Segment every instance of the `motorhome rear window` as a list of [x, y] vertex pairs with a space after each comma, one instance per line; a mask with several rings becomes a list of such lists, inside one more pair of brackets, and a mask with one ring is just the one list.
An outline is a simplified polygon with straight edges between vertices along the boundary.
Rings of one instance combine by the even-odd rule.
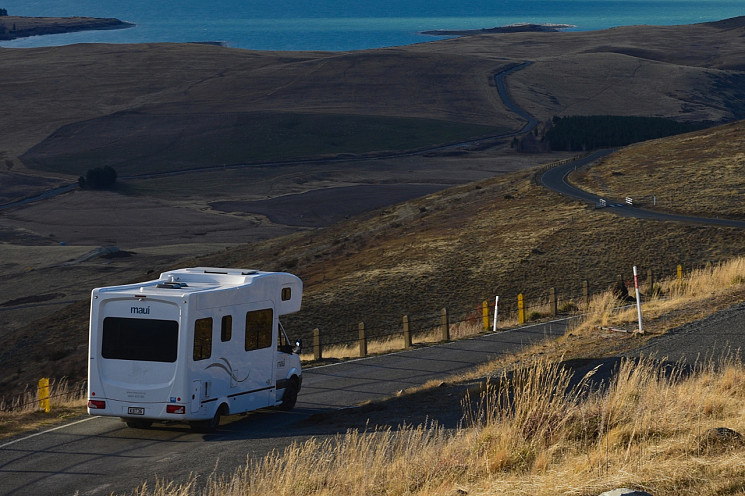
[[106, 317], [103, 323], [102, 346], [102, 358], [111, 359], [162, 362], [175, 362], [177, 358], [178, 336], [178, 322], [170, 320], [123, 318], [118, 317]]

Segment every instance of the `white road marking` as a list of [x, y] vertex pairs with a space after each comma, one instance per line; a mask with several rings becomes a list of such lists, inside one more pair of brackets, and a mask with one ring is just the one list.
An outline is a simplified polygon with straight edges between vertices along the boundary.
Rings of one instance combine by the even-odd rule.
[[19, 442], [38, 436], [45, 434], [68, 427], [95, 419], [98, 417], [90, 416], [92, 417], [85, 418], [81, 420], [60, 426], [44, 431], [32, 434], [1, 445], [0, 444], [0, 449], [2, 449]]

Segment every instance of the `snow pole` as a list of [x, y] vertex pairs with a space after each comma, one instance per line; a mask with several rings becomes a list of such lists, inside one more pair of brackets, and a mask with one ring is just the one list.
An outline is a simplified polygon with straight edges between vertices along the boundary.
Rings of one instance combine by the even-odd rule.
[[499, 296], [496, 296], [495, 303], [494, 315], [493, 324], [493, 332], [496, 332], [497, 328], [498, 316], [498, 306]]
[[642, 323], [642, 317], [639, 286], [637, 270], [637, 266], [633, 266], [633, 270], [635, 290], [637, 307], [638, 319], [638, 331], [640, 334], [644, 334]]

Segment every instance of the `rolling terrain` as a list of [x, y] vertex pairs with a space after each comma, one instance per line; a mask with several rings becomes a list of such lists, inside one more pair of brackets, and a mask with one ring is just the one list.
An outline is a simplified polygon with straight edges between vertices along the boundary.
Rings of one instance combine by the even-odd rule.
[[[679, 263], [689, 267], [742, 254], [745, 242], [740, 229], [623, 219], [549, 192], [534, 184], [535, 167], [568, 154], [517, 155], [504, 139], [419, 154], [391, 155], [385, 136], [404, 127], [415, 131], [392, 151], [421, 147], [422, 141], [458, 142], [518, 129], [524, 124], [497, 95], [493, 74], [528, 60], [533, 63], [510, 75], [506, 85], [513, 100], [540, 120], [571, 114], [656, 115], [691, 121], [725, 122], [742, 118], [744, 18], [715, 23], [668, 27], [641, 26], [586, 33], [522, 33], [481, 35], [395, 48], [346, 53], [254, 52], [207, 45], [91, 45], [0, 51], [0, 82], [6, 89], [0, 97], [0, 179], [4, 201], [10, 201], [74, 181], [92, 163], [115, 166], [123, 179], [115, 192], [80, 191], [0, 211], [0, 250], [3, 254], [0, 311], [4, 318], [1, 389], [11, 391], [47, 374], [84, 377], [87, 340], [87, 293], [92, 287], [148, 278], [169, 267], [200, 264], [292, 271], [306, 283], [305, 309], [287, 324], [294, 335], [307, 338], [313, 327], [344, 334], [364, 320], [377, 335], [398, 327], [402, 313], [427, 318], [446, 306], [461, 317], [498, 293], [508, 303], [521, 291], [537, 302], [551, 286], [569, 298], [579, 294], [582, 280], [590, 281], [592, 290], [604, 289], [634, 265], [671, 275]], [[649, 145], [662, 157], [675, 153], [679, 162], [659, 180], [669, 184], [701, 183], [707, 176], [697, 160], [686, 161], [685, 141], [717, 151], [720, 162], [739, 163], [741, 151], [730, 133], [743, 132], [739, 123], [622, 150], [606, 159], [612, 177], [623, 177], [644, 196], [637, 167], [648, 162]], [[253, 154], [251, 127], [255, 118], [265, 119], [279, 135], [270, 155]], [[391, 191], [391, 185], [410, 185], [411, 201], [391, 193], [385, 206], [342, 195], [365, 185], [370, 197]], [[710, 215], [740, 215], [712, 197], [707, 190], [683, 192]], [[340, 139], [317, 150], [297, 147], [308, 124]], [[713, 186], [739, 192], [738, 170], [710, 164], [721, 176]], [[312, 212], [312, 205], [354, 204], [358, 208], [335, 217]], [[85, 255], [110, 244], [119, 248], [105, 257]], [[664, 207], [676, 212], [682, 202], [668, 201]], [[271, 215], [280, 205], [285, 217]]]

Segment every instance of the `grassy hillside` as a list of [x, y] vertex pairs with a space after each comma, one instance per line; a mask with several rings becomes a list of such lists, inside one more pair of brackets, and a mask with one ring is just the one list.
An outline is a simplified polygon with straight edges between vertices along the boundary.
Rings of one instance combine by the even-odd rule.
[[[96, 132], [100, 133], [105, 145], [108, 128], [116, 128], [124, 134], [128, 128], [136, 136], [149, 126], [151, 138], [165, 150], [182, 134], [201, 125], [214, 133], [240, 131], [241, 120], [222, 120], [217, 117], [259, 112], [289, 112], [417, 118], [485, 125], [510, 125], [516, 121], [502, 106], [496, 94], [488, 85], [488, 74], [505, 64], [456, 55], [410, 53], [405, 49], [387, 49], [349, 53], [295, 52], [259, 52], [196, 44], [148, 44], [144, 45], [84, 45], [31, 49], [0, 49], [0, 83], [5, 87], [4, 112], [0, 118], [0, 156], [12, 160], [65, 126], [78, 123], [78, 127], [66, 128], [84, 131], [93, 141], [88, 146], [95, 151]], [[95, 130], [82, 124], [97, 118]], [[69, 150], [80, 153], [88, 149], [75, 146]], [[329, 119], [329, 130], [339, 123]], [[123, 122], [122, 116], [130, 116], [130, 123]], [[168, 126], [155, 126], [159, 122], [167, 122]]]
[[[524, 292], [530, 302], [544, 301], [551, 286], [567, 299], [580, 296], [582, 280], [589, 280], [593, 292], [607, 288], [621, 275], [630, 280], [632, 265], [639, 266], [643, 275], [649, 267], [659, 274], [674, 274], [678, 263], [687, 268], [745, 254], [745, 237], [740, 229], [639, 221], [615, 216], [607, 210], [598, 210], [542, 189], [533, 182], [533, 172], [520, 172], [445, 190], [425, 197], [359, 216], [329, 227], [227, 249], [206, 257], [183, 261], [175, 265], [206, 265], [288, 270], [301, 276], [306, 286], [303, 310], [285, 322], [293, 335], [307, 339], [315, 326], [342, 339], [355, 337], [357, 322], [365, 321], [373, 336], [399, 329], [401, 316], [408, 313], [413, 320], [437, 318], [442, 307], [449, 307], [454, 321], [473, 311], [480, 302], [500, 294], [506, 312], [514, 303], [517, 292]], [[14, 333], [2, 358], [13, 373], [2, 385], [7, 388], [31, 382], [40, 373], [65, 374], [82, 379], [85, 369], [87, 306], [85, 301]], [[611, 158], [618, 161], [617, 169], [630, 177], [635, 174], [631, 158], [639, 148], [630, 146]], [[699, 172], [697, 161], [673, 170], [669, 182], [686, 183]], [[702, 131], [699, 146], [716, 147], [719, 133]], [[678, 137], [654, 142], [660, 150], [677, 143]], [[716, 216], [720, 205], [710, 204], [710, 211]], [[154, 276], [142, 273], [140, 279]]]
[[493, 126], [458, 123], [438, 120], [395, 117], [325, 114], [233, 112], [183, 116], [177, 115], [153, 115], [136, 112], [123, 112], [64, 126], [20, 157], [25, 164], [41, 171], [80, 175], [93, 167], [112, 166], [122, 176], [141, 175], [223, 165], [289, 160], [294, 158], [389, 152], [421, 148], [435, 144], [461, 141], [481, 136], [502, 134], [509, 130]]
[[572, 180], [586, 189], [610, 198], [632, 197], [638, 205], [664, 211], [671, 211], [701, 216], [715, 216], [738, 219], [745, 217], [745, 204], [742, 200], [745, 192], [745, 144], [745, 127], [741, 121], [732, 124], [670, 138], [663, 141], [650, 141], [629, 147], [624, 153], [614, 155], [588, 170], [579, 171], [571, 176]]
[[484, 299], [492, 300], [495, 295], [514, 308], [517, 293], [522, 292], [533, 301], [546, 300], [550, 286], [571, 298], [580, 296], [582, 280], [590, 281], [592, 291], [607, 288], [620, 274], [629, 280], [632, 265], [672, 275], [679, 263], [687, 267], [744, 253], [745, 243], [741, 230], [669, 223], [652, 223], [617, 217], [606, 211], [595, 211], [585, 205], [547, 192], [532, 182], [532, 173], [517, 173], [505, 178], [485, 181], [451, 189], [342, 223], [323, 230], [247, 246], [199, 260], [194, 263], [292, 270], [306, 280], [307, 290], [303, 313], [290, 321], [303, 334], [315, 327], [325, 330], [347, 329], [352, 332], [360, 320], [381, 334], [399, 327], [401, 315], [435, 317], [443, 306], [461, 314], [470, 311]]

